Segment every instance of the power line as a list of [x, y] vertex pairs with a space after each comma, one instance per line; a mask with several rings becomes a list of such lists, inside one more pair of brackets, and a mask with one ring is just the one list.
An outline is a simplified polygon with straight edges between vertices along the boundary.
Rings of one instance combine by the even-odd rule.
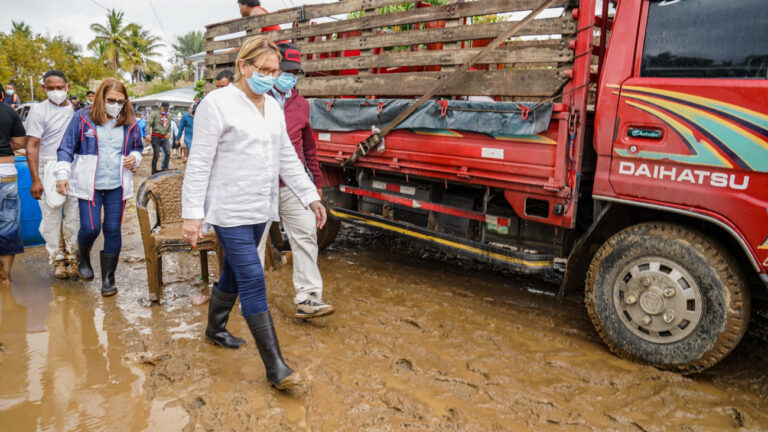
[[147, 0], [159, 25], [165, 37], [166, 42], [170, 44], [171, 43], [159, 17], [153, 4], [151, 0]]
[[91, 0], [93, 3], [102, 8], [108, 11], [109, 11], [109, 9], [101, 4], [95, 0]]

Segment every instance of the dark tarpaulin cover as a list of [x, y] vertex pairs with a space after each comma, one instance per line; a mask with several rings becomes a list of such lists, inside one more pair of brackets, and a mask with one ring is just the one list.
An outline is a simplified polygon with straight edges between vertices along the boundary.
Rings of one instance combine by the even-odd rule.
[[[431, 100], [425, 103], [394, 129], [450, 129], [494, 135], [535, 135], [548, 129], [553, 109], [553, 103], [519, 102], [497, 102], [449, 100], [445, 116], [441, 115], [442, 108], [441, 101]], [[373, 125], [380, 129], [386, 126], [415, 101], [411, 99], [310, 99], [311, 112], [310, 117], [311, 125], [315, 130], [333, 131], [371, 130]], [[521, 106], [526, 106], [530, 110], [525, 120]], [[381, 103], [381, 113], [378, 112]]]

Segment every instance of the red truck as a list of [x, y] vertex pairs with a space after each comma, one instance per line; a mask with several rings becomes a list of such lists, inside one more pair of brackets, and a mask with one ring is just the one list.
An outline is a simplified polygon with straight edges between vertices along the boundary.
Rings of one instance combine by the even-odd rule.
[[[568, 45], [570, 57], [538, 72], [563, 72], [564, 83], [554, 101], [533, 97], [534, 105], [513, 103], [521, 120], [546, 104], [552, 111], [542, 130], [524, 134], [484, 133], [473, 129], [405, 128], [389, 132], [382, 147], [359, 157], [352, 166], [343, 164], [371, 134], [371, 129], [346, 130], [315, 123], [315, 111], [353, 105], [341, 98], [313, 100], [313, 122], [326, 183], [326, 199], [335, 218], [404, 235], [481, 259], [504, 263], [526, 273], [551, 270], [559, 259], [567, 259], [561, 292], [584, 289], [587, 310], [602, 339], [618, 356], [689, 374], [713, 366], [736, 347], [748, 327], [752, 299], [768, 299], [768, 16], [763, 0], [635, 0], [562, 2], [563, 18], [574, 21]], [[367, 54], [368, 42], [385, 38], [361, 26], [361, 31], [324, 39], [327, 47], [337, 47], [341, 37], [359, 38], [359, 49], [322, 53], [312, 49], [315, 38], [292, 37], [305, 53], [306, 65], [356, 60], [361, 67], [328, 73], [309, 73], [301, 90], [305, 95], [382, 95], [382, 90], [354, 90], [354, 82], [373, 86], [402, 72], [402, 88], [417, 74], [439, 74], [440, 66], [371, 69], [382, 52]], [[495, 112], [488, 104], [463, 105], [446, 89], [445, 100], [430, 101], [438, 113], [477, 119]], [[494, 59], [470, 72], [464, 93], [484, 94], [476, 78], [508, 79], [511, 72]], [[384, 110], [407, 93], [389, 80], [389, 98], [353, 99], [360, 110]], [[445, 26], [443, 7], [433, 7], [435, 15], [422, 32]], [[517, 83], [531, 89], [539, 84], [525, 67], [526, 79]], [[483, 3], [494, 6], [503, 0], [481, 0], [451, 7], [462, 8]], [[461, 40], [455, 50], [480, 48]], [[511, 105], [494, 94], [487, 94], [505, 108]], [[448, 50], [440, 44], [426, 50]], [[544, 28], [544, 19], [533, 21]]]

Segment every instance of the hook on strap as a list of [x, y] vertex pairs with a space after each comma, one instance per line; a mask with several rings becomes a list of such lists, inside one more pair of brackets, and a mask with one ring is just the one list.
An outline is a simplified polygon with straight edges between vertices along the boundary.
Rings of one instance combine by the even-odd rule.
[[439, 99], [437, 102], [441, 109], [440, 108], [441, 117], [445, 117], [447, 113], [448, 105], [448, 100], [443, 99]]
[[522, 120], [527, 120], [529, 116], [530, 110], [530, 108], [524, 105], [520, 104], [518, 104], [518, 106], [521, 110], [521, 116]]

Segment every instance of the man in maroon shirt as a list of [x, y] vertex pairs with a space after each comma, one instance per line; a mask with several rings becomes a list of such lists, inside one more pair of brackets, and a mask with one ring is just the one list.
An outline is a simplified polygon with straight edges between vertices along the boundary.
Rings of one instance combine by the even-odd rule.
[[[317, 263], [318, 252], [315, 214], [310, 210], [305, 209], [296, 196], [281, 182], [279, 205], [279, 211], [282, 223], [290, 243], [293, 256], [293, 280], [295, 291], [294, 301], [297, 305], [296, 318], [304, 319], [331, 315], [335, 309], [322, 301], [323, 283]], [[309, 175], [322, 196], [322, 174], [317, 157], [316, 145], [309, 120], [310, 108], [308, 102], [300, 95], [295, 87], [297, 77], [301, 72], [301, 53], [294, 45], [280, 42], [279, 47], [283, 58], [280, 63], [281, 73], [270, 93], [283, 107], [288, 134], [300, 159], [304, 164]], [[269, 231], [268, 225], [259, 247], [259, 255], [263, 258]]]

